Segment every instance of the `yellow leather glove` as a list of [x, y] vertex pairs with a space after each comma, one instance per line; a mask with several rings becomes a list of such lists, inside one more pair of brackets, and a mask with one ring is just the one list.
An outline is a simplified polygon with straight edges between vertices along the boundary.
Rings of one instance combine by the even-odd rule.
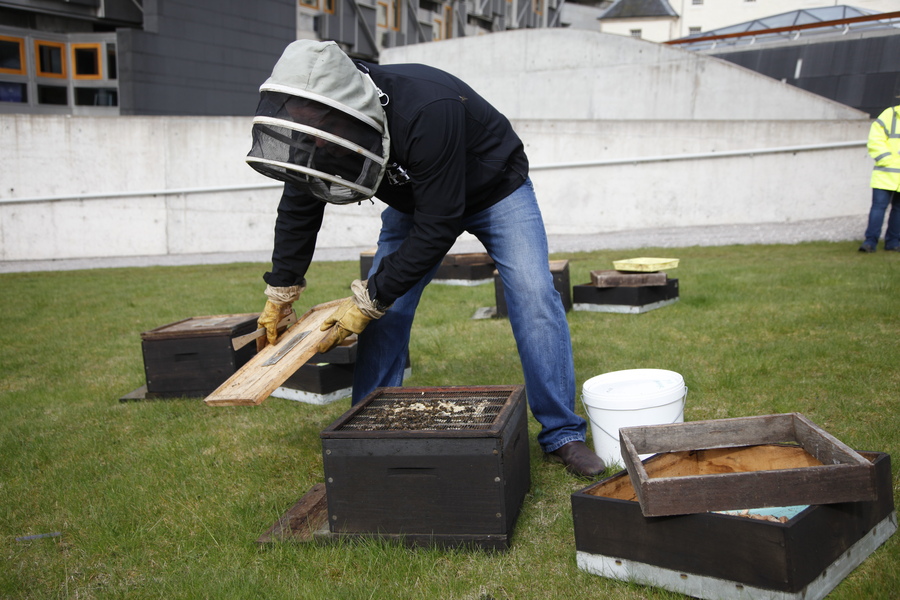
[[369, 296], [365, 281], [356, 280], [350, 285], [354, 295], [340, 304], [331, 315], [327, 317], [320, 328], [322, 332], [330, 329], [329, 333], [318, 345], [316, 350], [320, 353], [325, 353], [339, 344], [352, 333], [360, 334], [371, 320], [379, 318], [383, 315], [386, 309], [381, 310]]
[[292, 304], [299, 296], [305, 287], [305, 281], [303, 285], [280, 287], [267, 286], [265, 293], [268, 299], [264, 308], [257, 321], [258, 328], [266, 328], [266, 336], [257, 339], [257, 351], [261, 350], [268, 344], [274, 345], [279, 337], [278, 324], [283, 318], [292, 312]]

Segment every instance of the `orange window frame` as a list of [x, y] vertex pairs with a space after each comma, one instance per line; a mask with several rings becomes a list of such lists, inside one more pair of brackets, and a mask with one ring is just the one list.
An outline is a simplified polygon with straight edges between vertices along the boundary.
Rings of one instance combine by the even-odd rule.
[[445, 5], [444, 9], [444, 13], [445, 21], [444, 19], [445, 27], [443, 37], [443, 39], [453, 39], [453, 26], [454, 10], [451, 5]]
[[397, 31], [401, 31], [402, 19], [402, 0], [391, 0], [391, 7], [393, 12], [391, 22], [391, 26], [393, 30]]
[[384, 28], [388, 28], [389, 18], [389, 6], [386, 2], [381, 1], [377, 2], [376, 17], [376, 26]]
[[444, 27], [442, 18], [434, 18], [433, 23], [433, 36], [432, 41], [441, 41], [444, 31]]
[[335, 0], [324, 0], [323, 11], [329, 14], [335, 14]]
[[[71, 55], [72, 73], [74, 79], [79, 79], [96, 80], [104, 78], [103, 69], [102, 46], [100, 43], [71, 43]], [[78, 65], [75, 59], [76, 50], [93, 49], [95, 52], [95, 57], [96, 73], [86, 74], [80, 74], [77, 70]]]
[[[36, 75], [42, 77], [62, 79], [67, 78], [67, 61], [66, 44], [61, 42], [53, 42], [41, 40], [35, 40], [34, 44], [35, 56], [35, 65]], [[42, 69], [41, 58], [41, 47], [57, 48], [60, 52], [61, 72], [59, 73], [45, 71]]]
[[20, 69], [0, 68], [0, 73], [6, 74], [25, 75], [27, 71], [25, 52], [25, 42], [24, 38], [5, 36], [0, 35], [0, 41], [12, 42], [17, 44], [19, 49], [19, 61]]
[[304, 7], [317, 10], [319, 9], [319, 0], [299, 0], [299, 4]]

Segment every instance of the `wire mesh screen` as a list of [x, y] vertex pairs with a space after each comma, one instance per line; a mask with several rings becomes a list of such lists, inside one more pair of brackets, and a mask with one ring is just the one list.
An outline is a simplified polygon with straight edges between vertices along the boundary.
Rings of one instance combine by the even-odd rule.
[[443, 431], [488, 429], [493, 425], [502, 408], [510, 397], [509, 390], [496, 391], [436, 390], [432, 392], [426, 391], [404, 392], [390, 391], [373, 398], [364, 409], [354, 415], [345, 423], [338, 427], [338, 431]]

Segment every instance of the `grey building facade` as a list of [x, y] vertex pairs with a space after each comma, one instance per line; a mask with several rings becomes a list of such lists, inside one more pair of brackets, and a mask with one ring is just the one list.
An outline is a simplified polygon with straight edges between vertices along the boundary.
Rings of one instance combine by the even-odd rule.
[[562, 0], [57, 0], [0, 0], [0, 113], [103, 115], [252, 115], [258, 99], [257, 89], [287, 44], [300, 37], [337, 41], [350, 56], [377, 61], [381, 48], [480, 34], [514, 28], [558, 26]]

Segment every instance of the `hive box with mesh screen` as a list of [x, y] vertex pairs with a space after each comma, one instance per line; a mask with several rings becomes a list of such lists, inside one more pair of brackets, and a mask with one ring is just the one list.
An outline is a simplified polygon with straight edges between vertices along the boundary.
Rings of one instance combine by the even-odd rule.
[[[873, 500], [805, 505], [715, 512], [653, 517], [644, 516], [629, 474], [625, 470], [572, 494], [571, 499], [577, 564], [581, 570], [604, 577], [659, 587], [690, 596], [712, 600], [763, 598], [785, 600], [818, 600], [825, 596], [897, 530], [897, 514], [894, 506], [890, 455], [876, 452], [860, 452], [873, 466], [877, 490]], [[659, 453], [642, 461], [648, 468], [668, 458]]]
[[523, 500], [530, 487], [530, 471], [525, 393], [523, 386], [484, 386], [480, 387], [379, 388], [321, 432], [330, 535], [337, 537], [381, 537], [400, 540], [410, 545], [465, 546], [506, 550]]

